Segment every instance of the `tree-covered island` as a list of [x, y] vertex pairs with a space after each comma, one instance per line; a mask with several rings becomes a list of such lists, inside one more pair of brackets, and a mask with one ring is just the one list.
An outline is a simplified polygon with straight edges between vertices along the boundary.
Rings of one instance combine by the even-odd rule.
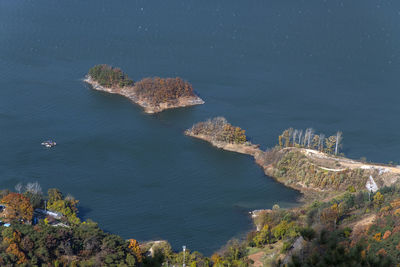
[[84, 81], [88, 83], [96, 90], [123, 95], [144, 108], [145, 113], [156, 113], [167, 109], [204, 104], [203, 100], [195, 94], [192, 86], [189, 82], [185, 81], [178, 77], [174, 78], [161, 78], [157, 77], [149, 78], [145, 78], [135, 83], [132, 79], [118, 68], [114, 68], [107, 65], [96, 65], [89, 70], [89, 72]]

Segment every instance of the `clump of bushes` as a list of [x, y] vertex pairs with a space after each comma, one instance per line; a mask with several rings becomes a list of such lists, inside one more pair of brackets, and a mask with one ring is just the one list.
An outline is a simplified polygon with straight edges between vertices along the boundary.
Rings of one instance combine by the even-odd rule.
[[89, 75], [92, 79], [96, 81], [101, 85], [105, 87], [109, 87], [118, 86], [120, 87], [131, 86], [134, 84], [134, 81], [127, 76], [128, 75], [124, 73], [118, 68], [114, 68], [110, 66], [104, 64], [102, 65], [97, 65], [93, 67], [89, 70]]
[[195, 135], [204, 135], [208, 137], [213, 141], [219, 142], [223, 142], [235, 144], [244, 144], [248, 141], [245, 134], [245, 130], [241, 129], [240, 127], [236, 127], [227, 122], [227, 120], [223, 117], [215, 117], [217, 118], [209, 119], [204, 122], [200, 122], [193, 125], [191, 129], [188, 130], [189, 133]]
[[310, 227], [303, 227], [305, 228], [300, 228], [299, 233], [300, 231], [300, 235], [306, 240], [309, 241], [316, 237], [316, 233], [314, 229]]
[[274, 210], [269, 210], [264, 212], [260, 212], [257, 217], [255, 222], [259, 225], [261, 230], [256, 232], [252, 232], [248, 235], [247, 240], [248, 245], [252, 247], [257, 247], [261, 248], [268, 244], [272, 244], [280, 240], [291, 243], [295, 237], [299, 235], [300, 228], [297, 222], [298, 215], [290, 211], [281, 209], [276, 209]]

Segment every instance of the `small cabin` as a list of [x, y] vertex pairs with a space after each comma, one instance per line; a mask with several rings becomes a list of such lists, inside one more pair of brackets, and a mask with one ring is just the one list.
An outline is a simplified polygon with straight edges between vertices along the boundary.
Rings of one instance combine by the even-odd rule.
[[55, 219], [59, 220], [61, 219], [63, 215], [61, 213], [53, 211], [46, 210], [40, 209], [35, 209], [35, 215], [37, 215], [37, 217], [51, 217]]

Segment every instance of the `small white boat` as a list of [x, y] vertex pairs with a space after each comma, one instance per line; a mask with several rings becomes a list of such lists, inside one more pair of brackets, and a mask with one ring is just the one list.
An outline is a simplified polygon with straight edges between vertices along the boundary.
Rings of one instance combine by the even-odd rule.
[[46, 148], [50, 148], [56, 146], [56, 142], [55, 142], [51, 140], [48, 140], [43, 142], [40, 144], [46, 147]]

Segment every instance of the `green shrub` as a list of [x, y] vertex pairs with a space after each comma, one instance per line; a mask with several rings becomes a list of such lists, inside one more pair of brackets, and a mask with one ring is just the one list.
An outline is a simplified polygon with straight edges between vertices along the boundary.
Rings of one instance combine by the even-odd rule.
[[292, 222], [288, 223], [287, 221], [283, 220], [283, 221], [273, 228], [272, 229], [271, 231], [275, 238], [280, 239], [284, 239], [282, 238], [288, 237], [292, 238], [298, 235], [298, 228], [295, 224], [295, 222]]
[[89, 70], [89, 75], [92, 79], [96, 81], [101, 85], [107, 87], [118, 86], [120, 87], [131, 86], [135, 83], [129, 77], [118, 68], [114, 68], [110, 66], [104, 64], [102, 65], [97, 65], [93, 67]]
[[356, 192], [356, 190], [354, 186], [352, 185], [348, 187], [347, 190], [348, 192], [352, 193]]
[[299, 231], [300, 234], [305, 240], [310, 241], [314, 238], [315, 238], [316, 234], [315, 230], [313, 228], [309, 227], [303, 227], [305, 228], [300, 228]]
[[286, 240], [283, 244], [281, 251], [281, 253], [284, 253], [291, 249], [292, 245], [292, 243], [287, 241]]

